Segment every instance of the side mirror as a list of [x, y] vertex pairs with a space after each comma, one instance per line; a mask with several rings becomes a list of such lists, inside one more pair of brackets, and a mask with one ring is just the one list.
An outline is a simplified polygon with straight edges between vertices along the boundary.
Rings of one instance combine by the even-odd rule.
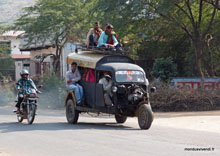
[[152, 87], [150, 90], [152, 94], [153, 93], [156, 91], [156, 87]]

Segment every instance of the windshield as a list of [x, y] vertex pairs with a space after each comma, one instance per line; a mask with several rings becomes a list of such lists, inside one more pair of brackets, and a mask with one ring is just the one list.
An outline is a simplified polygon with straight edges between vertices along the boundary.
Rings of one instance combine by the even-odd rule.
[[145, 82], [145, 80], [143, 72], [139, 71], [117, 71], [115, 77], [116, 77], [116, 81], [119, 82]]

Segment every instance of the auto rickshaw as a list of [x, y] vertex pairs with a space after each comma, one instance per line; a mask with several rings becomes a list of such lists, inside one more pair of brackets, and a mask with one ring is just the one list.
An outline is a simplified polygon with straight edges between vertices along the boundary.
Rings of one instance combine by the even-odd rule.
[[[149, 98], [149, 91], [148, 87], [149, 83], [144, 71], [141, 67], [135, 64], [134, 60], [126, 56], [102, 53], [98, 53], [93, 51], [81, 51], [83, 52], [70, 53], [67, 58], [67, 63], [71, 64], [73, 61], [77, 63], [82, 75], [83, 75], [82, 71], [85, 69], [92, 69], [94, 72], [95, 78], [94, 82], [88, 82], [82, 79], [79, 83], [83, 88], [84, 92], [84, 98], [81, 103], [77, 104], [75, 96], [73, 91], [67, 91], [66, 102], [65, 100], [66, 112], [66, 117], [68, 122], [72, 124], [76, 124], [80, 113], [87, 112], [98, 113], [105, 113], [114, 115], [117, 123], [124, 123], [128, 117], [138, 117], [138, 121], [140, 129], [150, 129], [153, 119], [153, 114], [150, 103]], [[114, 104], [110, 107], [105, 105], [103, 85], [98, 83], [101, 76], [100, 72], [107, 72], [111, 73], [112, 85], [111, 89], [112, 93], [111, 99]]]

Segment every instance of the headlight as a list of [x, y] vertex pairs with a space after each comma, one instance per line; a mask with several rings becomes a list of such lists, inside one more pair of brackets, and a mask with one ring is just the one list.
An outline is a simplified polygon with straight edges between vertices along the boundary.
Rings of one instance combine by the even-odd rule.
[[115, 86], [112, 87], [112, 92], [116, 93], [117, 91], [117, 87]]

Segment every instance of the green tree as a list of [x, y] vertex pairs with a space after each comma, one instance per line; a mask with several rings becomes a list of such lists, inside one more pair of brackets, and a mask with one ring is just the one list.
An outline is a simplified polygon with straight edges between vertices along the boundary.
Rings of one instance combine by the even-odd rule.
[[[181, 41], [183, 37], [184, 39], [190, 41], [194, 50], [194, 54], [195, 59], [197, 72], [200, 77], [204, 80], [204, 75], [209, 76], [214, 76], [216, 75], [214, 71], [216, 62], [210, 52], [208, 45], [209, 35], [214, 35], [213, 27], [219, 27], [218, 21], [220, 20], [218, 11], [219, 7], [219, 0], [168, 0], [170, 1], [162, 0], [116, 0], [107, 2], [104, 0], [98, 0], [92, 12], [97, 13], [100, 15], [99, 19], [104, 22], [109, 22], [114, 24], [117, 28], [120, 38], [127, 39], [129, 43], [133, 43], [136, 48], [146, 52], [146, 50], [142, 43], [164, 44], [160, 46], [156, 45], [152, 48], [159, 49], [152, 56], [161, 57], [164, 55], [162, 50], [157, 48], [167, 47], [165, 50], [176, 46], [171, 44], [177, 41]], [[190, 51], [190, 45], [184, 48], [185, 52]], [[173, 51], [172, 56], [178, 55], [177, 51]], [[181, 54], [178, 59], [185, 57], [187, 55]]]
[[9, 56], [5, 57], [0, 57], [0, 79], [3, 80], [5, 79], [10, 80], [16, 78], [14, 77], [15, 75], [14, 76], [15, 70], [15, 68], [14, 59], [13, 59]]
[[[10, 57], [9, 53], [10, 55], [10, 49], [9, 45], [4, 43], [5, 42], [0, 42], [0, 80], [7, 79], [12, 79], [10, 78], [14, 77], [14, 60]], [[0, 34], [2, 34], [11, 27], [9, 26], [4, 26], [0, 24]]]
[[106, 23], [110, 23], [113, 24], [119, 37], [119, 40], [125, 41], [129, 41], [129, 43], [131, 43], [138, 44], [138, 43], [142, 38], [143, 40], [144, 33], [148, 30], [148, 26], [151, 20], [151, 14], [145, 11], [147, 8], [148, 10], [146, 1], [142, 0], [114, 0], [110, 1], [102, 0], [94, 0], [92, 1], [94, 6], [93, 8], [92, 6], [90, 10], [91, 20], [93, 16], [103, 24], [103, 27]]
[[157, 0], [153, 1], [149, 1], [148, 5], [154, 9], [156, 14], [161, 17], [170, 24], [174, 25], [177, 27], [181, 28], [184, 33], [189, 37], [192, 43], [194, 50], [196, 62], [197, 71], [201, 78], [204, 79], [204, 71], [201, 69], [203, 64], [209, 76], [215, 76], [213, 69], [210, 65], [210, 57], [207, 59], [205, 56], [206, 48], [207, 44], [206, 40], [209, 33], [211, 33], [213, 25], [219, 22], [219, 16], [218, 12], [219, 0], [201, 0], [197, 1], [195, 0], [191, 1], [187, 0], [176, 0], [164, 1]]
[[[9, 55], [10, 49], [9, 45], [4, 43], [5, 42], [0, 42], [0, 58], [7, 57]], [[3, 34], [7, 29], [7, 27], [2, 25], [2, 23], [0, 23], [0, 34]]]
[[[54, 61], [55, 71], [59, 73], [60, 65], [60, 57], [62, 53], [62, 50], [66, 42], [71, 41], [77, 41], [81, 38], [84, 26], [83, 25], [85, 22], [87, 16], [87, 12], [84, 8], [84, 0], [38, 0], [34, 6], [24, 8], [22, 13], [15, 23], [17, 29], [22, 30], [26, 32], [24, 37], [28, 39], [27, 42], [30, 44], [42, 43], [43, 45], [46, 41], [50, 40], [52, 44], [54, 44], [56, 48], [56, 54], [52, 56], [54, 57]], [[43, 59], [48, 56], [45, 56], [41, 59]]]
[[172, 77], [177, 75], [177, 68], [176, 63], [175, 65], [171, 57], [169, 57], [165, 59], [164, 58], [160, 58], [155, 61], [153, 67], [153, 69], [151, 73], [154, 77], [158, 78], [165, 82], [168, 82]]

